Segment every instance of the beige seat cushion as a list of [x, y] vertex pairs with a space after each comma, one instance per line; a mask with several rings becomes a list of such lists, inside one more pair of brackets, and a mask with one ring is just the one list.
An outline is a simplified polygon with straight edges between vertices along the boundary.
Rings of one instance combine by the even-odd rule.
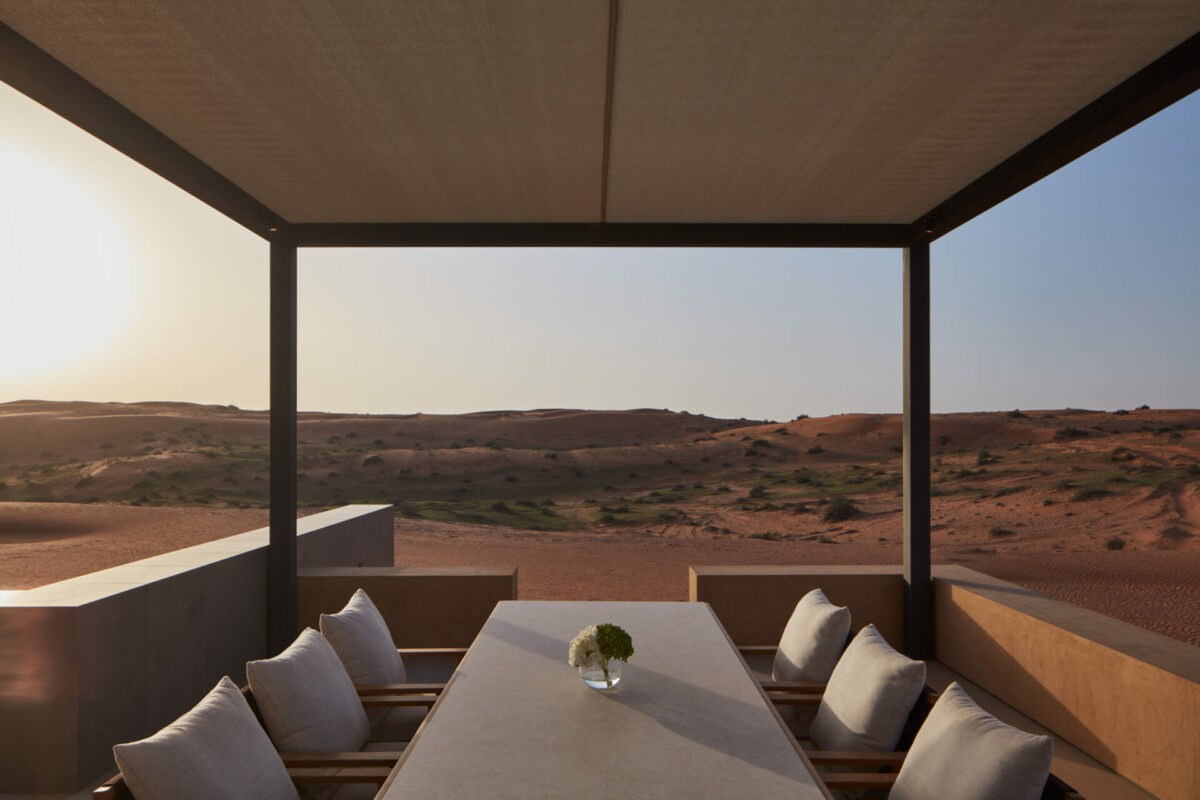
[[370, 710], [382, 712], [377, 720], [373, 720], [370, 738], [371, 742], [385, 741], [400, 742], [406, 742], [411, 740], [427, 715], [428, 709], [424, 707], [389, 707]]
[[367, 718], [354, 686], [337, 655], [322, 635], [310, 628], [304, 631], [289, 648], [275, 658], [248, 662], [246, 668], [249, 685], [272, 740], [279, 750], [297, 752], [344, 752], [360, 750], [368, 738], [370, 730]]
[[835, 606], [826, 598], [821, 589], [817, 588], [809, 592], [798, 601], [781, 637], [773, 665], [772, 674], [773, 680], [824, 682], [828, 680], [844, 648], [851, 623], [851, 616], [848, 608]]
[[272, 800], [297, 800], [297, 791], [274, 747], [238, 689], [227, 676], [194, 708], [151, 737], [135, 742], [113, 746], [114, 757], [126, 783], [136, 800], [209, 800], [213, 798], [241, 796]]
[[1050, 737], [1030, 734], [1008, 725], [981, 709], [955, 681], [946, 688], [917, 734], [889, 796], [889, 800], [933, 800], [950, 797], [960, 800], [1038, 800], [1051, 769], [1053, 743]]
[[924, 688], [926, 664], [908, 658], [891, 647], [871, 624], [862, 629], [846, 649], [832, 673], [810, 729], [810, 738], [821, 750], [892, 750], [898, 741], [909, 714]]
[[319, 623], [321, 633], [333, 648], [356, 686], [402, 683], [406, 680], [405, 668], [385, 621], [364, 590], [358, 589], [341, 612], [334, 614], [322, 614]]

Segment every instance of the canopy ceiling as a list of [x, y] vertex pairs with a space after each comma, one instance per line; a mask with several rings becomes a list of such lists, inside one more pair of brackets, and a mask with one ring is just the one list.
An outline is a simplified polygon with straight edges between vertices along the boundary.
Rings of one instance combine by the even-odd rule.
[[[0, 0], [2, 22], [199, 160], [285, 223], [829, 223], [910, 225], [1060, 124], [1200, 31], [1200, 4], [1193, 0], [1046, 2], [1042, 0], [942, 0], [799, 2], [688, 0], [357, 0], [146, 0], [139, 2]], [[22, 85], [37, 63], [22, 70], [7, 65], [0, 77], [105, 138], [65, 103], [60, 92]], [[1172, 88], [1179, 97], [1200, 82], [1193, 52], [1187, 86]], [[157, 162], [149, 166], [197, 192]]]

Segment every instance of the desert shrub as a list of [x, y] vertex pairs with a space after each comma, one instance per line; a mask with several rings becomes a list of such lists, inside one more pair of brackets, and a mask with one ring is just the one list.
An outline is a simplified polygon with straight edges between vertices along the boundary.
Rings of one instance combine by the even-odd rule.
[[1015, 535], [1015, 531], [1001, 527], [992, 527], [989, 531], [990, 536], [998, 538], [1006, 537]]
[[715, 488], [715, 493], [728, 493], [732, 492], [732, 488], [726, 485], [722, 485]]
[[766, 487], [760, 485], [756, 485], [749, 490], [749, 497], [756, 498], [764, 497], [767, 493]]
[[1077, 490], [1071, 498], [1072, 502], [1081, 502], [1088, 501], [1108, 496], [1112, 493], [1107, 490], [1099, 488], [1082, 488]]
[[1026, 418], [1026, 415], [1019, 411], [1019, 409], [1014, 409], [1014, 410], [1007, 412], [1006, 416], [1010, 418]]
[[507, 482], [518, 482], [519, 480], [517, 476], [513, 475], [506, 475], [504, 479]]
[[758, 451], [754, 448], [750, 448], [745, 451], [745, 457], [754, 457], [758, 455]]
[[1107, 539], [1104, 544], [1106, 549], [1113, 551], [1124, 549], [1126, 543], [1125, 539], [1119, 536], [1114, 536]]
[[1084, 438], [1089, 435], [1086, 431], [1076, 427], [1063, 427], [1056, 430], [1055, 435], [1055, 439], [1064, 440], [1080, 438]]
[[755, 439], [752, 443], [751, 447], [770, 447], [771, 445], [770, 441], [763, 439]]
[[759, 532], [750, 534], [750, 538], [771, 541], [781, 541], [786, 539], [785, 535], [774, 531], [768, 531], [766, 532]]
[[383, 458], [377, 455], [367, 456], [360, 464], [364, 467], [383, 463]]
[[813, 455], [819, 454], [826, 451], [819, 443], [808, 448], [807, 451], [808, 454]]
[[855, 516], [859, 513], [859, 509], [847, 498], [839, 495], [831, 500], [826, 507], [822, 515], [822, 519], [826, 522], [835, 522], [847, 520]]
[[775, 429], [774, 433], [782, 435], [790, 435], [790, 431], [784, 427], [779, 428]]
[[556, 452], [548, 452], [544, 454], [544, 458], [552, 460], [557, 460], [558, 456]]
[[951, 442], [951, 438], [947, 435], [940, 435], [935, 439], [936, 443], [940, 446], [946, 446]]
[[1200, 464], [1194, 463], [1189, 465], [1187, 470], [1187, 474], [1191, 476], [1200, 476]]
[[1028, 487], [1022, 486], [1013, 486], [1011, 487], [1003, 487], [997, 490], [993, 493], [993, 497], [999, 498], [1024, 491]]
[[346, 438], [351, 438], [349, 439], [357, 438], [358, 434], [355, 432], [351, 431], [346, 433]]
[[1136, 410], [1149, 410], [1150, 406], [1146, 404], [1143, 404], [1138, 406]]
[[513, 513], [511, 508], [507, 504], [502, 501], [497, 501], [488, 508], [493, 511], [503, 513]]
[[797, 415], [793, 420], [797, 421], [809, 418], [809, 415], [804, 413]]
[[987, 448], [983, 448], [977, 453], [976, 466], [983, 466], [990, 463], [994, 460], [992, 456]]
[[1112, 413], [1116, 415], [1127, 415], [1131, 412], [1125, 409], [1118, 409]]

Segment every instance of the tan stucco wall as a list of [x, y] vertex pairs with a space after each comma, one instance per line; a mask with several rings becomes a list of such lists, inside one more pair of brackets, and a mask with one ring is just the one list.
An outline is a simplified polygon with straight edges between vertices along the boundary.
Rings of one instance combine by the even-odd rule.
[[[245, 661], [266, 656], [266, 549], [270, 532], [263, 528], [26, 591], [0, 601], [0, 791], [7, 793], [69, 793], [114, 770], [111, 745], [148, 736], [190, 708], [225, 674], [243, 683]], [[297, 523], [297, 559], [302, 565], [392, 564], [393, 516], [391, 506], [348, 506], [302, 518]]]
[[960, 567], [945, 567], [935, 570], [936, 656], [938, 660], [1163, 800], [1196, 800], [1200, 795], [1200, 649]]
[[362, 588], [377, 607], [387, 622], [397, 647], [466, 647], [470, 645], [498, 602], [517, 599], [517, 568], [481, 568], [475, 567], [431, 568], [392, 567], [355, 569], [333, 568], [300, 570], [298, 582], [298, 619], [300, 626], [318, 627], [320, 613], [338, 612], [357, 589]]
[[810, 590], [820, 587], [832, 603], [850, 608], [853, 630], [873, 623], [884, 637], [897, 649], [903, 649], [903, 621], [902, 617], [903, 583], [899, 566], [694, 566], [689, 568], [689, 600], [709, 603], [730, 636], [739, 645], [773, 645], [777, 643], [797, 601]]

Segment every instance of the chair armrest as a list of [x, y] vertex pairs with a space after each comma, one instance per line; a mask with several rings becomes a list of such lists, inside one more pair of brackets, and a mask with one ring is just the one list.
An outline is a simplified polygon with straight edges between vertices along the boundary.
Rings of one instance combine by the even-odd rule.
[[744, 656], [749, 655], [773, 655], [778, 648], [774, 645], [768, 646], [738, 646], [737, 649], [740, 654]]
[[354, 687], [360, 697], [371, 695], [433, 694], [440, 694], [445, 687], [445, 683], [406, 683], [402, 684], [368, 685]]
[[363, 752], [342, 752], [318, 753], [279, 752], [285, 767], [393, 767], [402, 755], [402, 751], [365, 751]]
[[816, 682], [788, 681], [762, 681], [760, 684], [764, 690], [778, 692], [798, 692], [814, 694], [822, 694], [826, 687], [826, 683]]
[[93, 790], [92, 796], [94, 800], [133, 800], [133, 796], [122, 776], [119, 772], [118, 774]]
[[294, 783], [345, 783], [382, 785], [390, 775], [392, 767], [288, 767], [287, 772]]
[[819, 694], [812, 694], [781, 692], [768, 692], [767, 696], [770, 701], [776, 705], [799, 706], [818, 706], [821, 702], [822, 696]]
[[908, 751], [827, 751], [813, 750], [805, 753], [813, 765], [833, 765], [876, 766], [901, 767]]
[[894, 783], [898, 773], [821, 773], [820, 778], [829, 790], [842, 789], [889, 789]]
[[397, 651], [403, 657], [422, 657], [451, 656], [460, 661], [464, 657], [469, 648], [402, 648]]
[[373, 695], [360, 695], [359, 698], [363, 706], [367, 708], [376, 707], [432, 707], [437, 699], [437, 695], [426, 694], [414, 695], [381, 694]]

